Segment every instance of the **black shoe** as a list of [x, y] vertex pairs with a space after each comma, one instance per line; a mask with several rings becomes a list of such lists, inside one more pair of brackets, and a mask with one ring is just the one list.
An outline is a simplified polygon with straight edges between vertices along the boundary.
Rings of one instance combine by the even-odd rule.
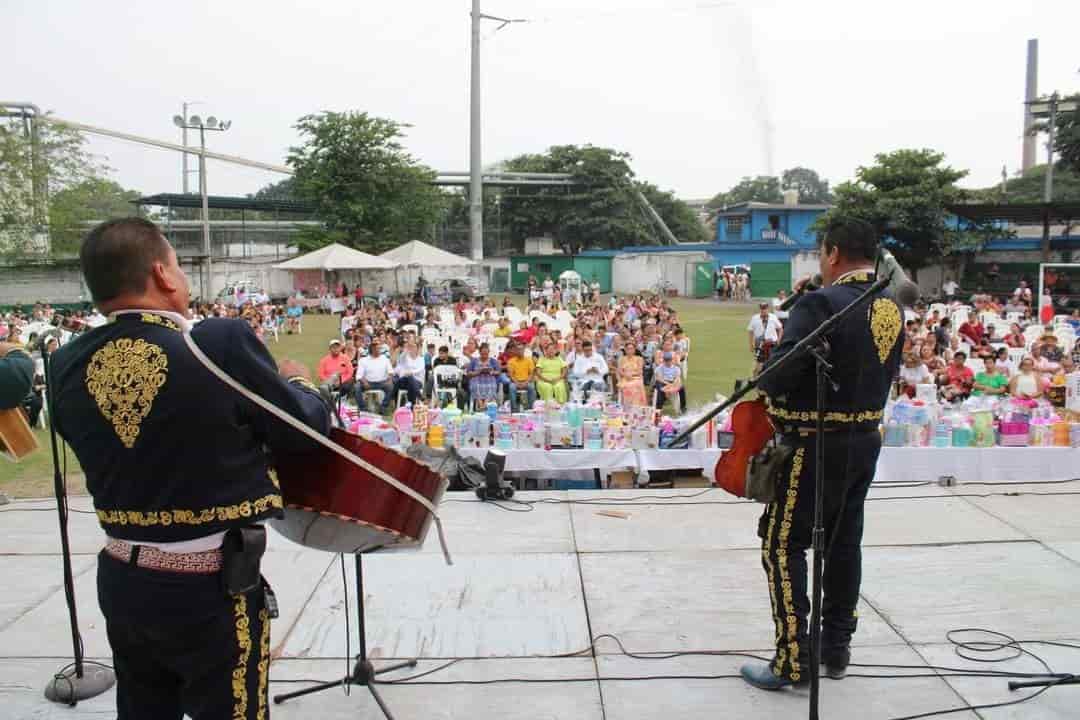
[[843, 649], [832, 650], [822, 655], [822, 664], [825, 669], [825, 675], [829, 678], [835, 680], [843, 679], [846, 675], [847, 669], [850, 662], [850, 648], [841, 648]]

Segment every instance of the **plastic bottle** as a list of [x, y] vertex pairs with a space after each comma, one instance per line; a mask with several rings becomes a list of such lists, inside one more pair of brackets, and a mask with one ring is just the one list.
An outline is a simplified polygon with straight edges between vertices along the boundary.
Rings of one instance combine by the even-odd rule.
[[493, 401], [489, 400], [485, 407], [485, 411], [488, 418], [492, 423], [497, 419], [498, 415], [498, 405]]
[[400, 433], [404, 433], [412, 430], [413, 422], [413, 415], [410, 403], [398, 408], [394, 414], [394, 423]]

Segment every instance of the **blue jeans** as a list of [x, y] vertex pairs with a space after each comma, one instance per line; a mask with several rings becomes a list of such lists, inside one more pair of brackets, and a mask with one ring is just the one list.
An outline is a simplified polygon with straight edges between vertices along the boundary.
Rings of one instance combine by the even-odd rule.
[[415, 404], [422, 391], [422, 383], [418, 378], [411, 376], [405, 376], [397, 379], [394, 386], [394, 392], [395, 398], [399, 391], [404, 390], [407, 392], [407, 398], [409, 403]]
[[508, 392], [512, 412], [520, 412], [531, 409], [537, 401], [537, 392], [534, 384], [530, 382], [525, 389], [527, 396], [527, 407], [521, 409], [518, 395], [519, 389], [516, 384], [512, 384]]
[[355, 389], [357, 405], [359, 410], [363, 411], [367, 411], [366, 403], [363, 393], [367, 390], [381, 390], [384, 394], [380, 409], [380, 414], [386, 414], [393, 396], [394, 384], [388, 379], [382, 383], [373, 382], [369, 382], [365, 388], [363, 381], [359, 380], [356, 382]]

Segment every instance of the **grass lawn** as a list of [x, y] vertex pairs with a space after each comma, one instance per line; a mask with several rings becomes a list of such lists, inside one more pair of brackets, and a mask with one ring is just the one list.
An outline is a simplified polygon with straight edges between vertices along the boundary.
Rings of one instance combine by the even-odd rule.
[[[755, 309], [752, 305], [719, 304], [714, 301], [681, 299], [672, 302], [691, 341], [688, 384], [689, 401], [692, 407], [710, 401], [716, 393], [731, 394], [735, 379], [749, 376], [753, 363], [747, 347], [746, 325]], [[35, 430], [42, 449], [16, 465], [0, 460], [0, 490], [13, 497], [36, 497], [53, 495], [52, 463], [48, 430]], [[282, 335], [279, 342], [269, 341], [269, 349], [276, 359], [287, 358], [302, 362], [314, 371], [319, 359], [326, 353], [329, 339], [338, 335], [338, 317], [325, 315], [306, 315], [304, 321], [304, 333], [300, 335]], [[69, 492], [73, 494], [85, 492], [84, 481], [74, 454], [67, 451]]]

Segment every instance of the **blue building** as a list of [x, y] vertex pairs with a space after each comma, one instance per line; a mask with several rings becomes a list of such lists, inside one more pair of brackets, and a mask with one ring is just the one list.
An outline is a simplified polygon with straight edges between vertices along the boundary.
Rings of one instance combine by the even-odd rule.
[[804, 268], [793, 268], [801, 257], [810, 262], [809, 254], [817, 249], [816, 233], [810, 230], [817, 218], [832, 206], [822, 204], [744, 202], [726, 207], [716, 214], [716, 242], [711, 253], [717, 266], [743, 264], [751, 266], [753, 296], [764, 297], [774, 295], [778, 289], [790, 289], [794, 276], [803, 274]]

